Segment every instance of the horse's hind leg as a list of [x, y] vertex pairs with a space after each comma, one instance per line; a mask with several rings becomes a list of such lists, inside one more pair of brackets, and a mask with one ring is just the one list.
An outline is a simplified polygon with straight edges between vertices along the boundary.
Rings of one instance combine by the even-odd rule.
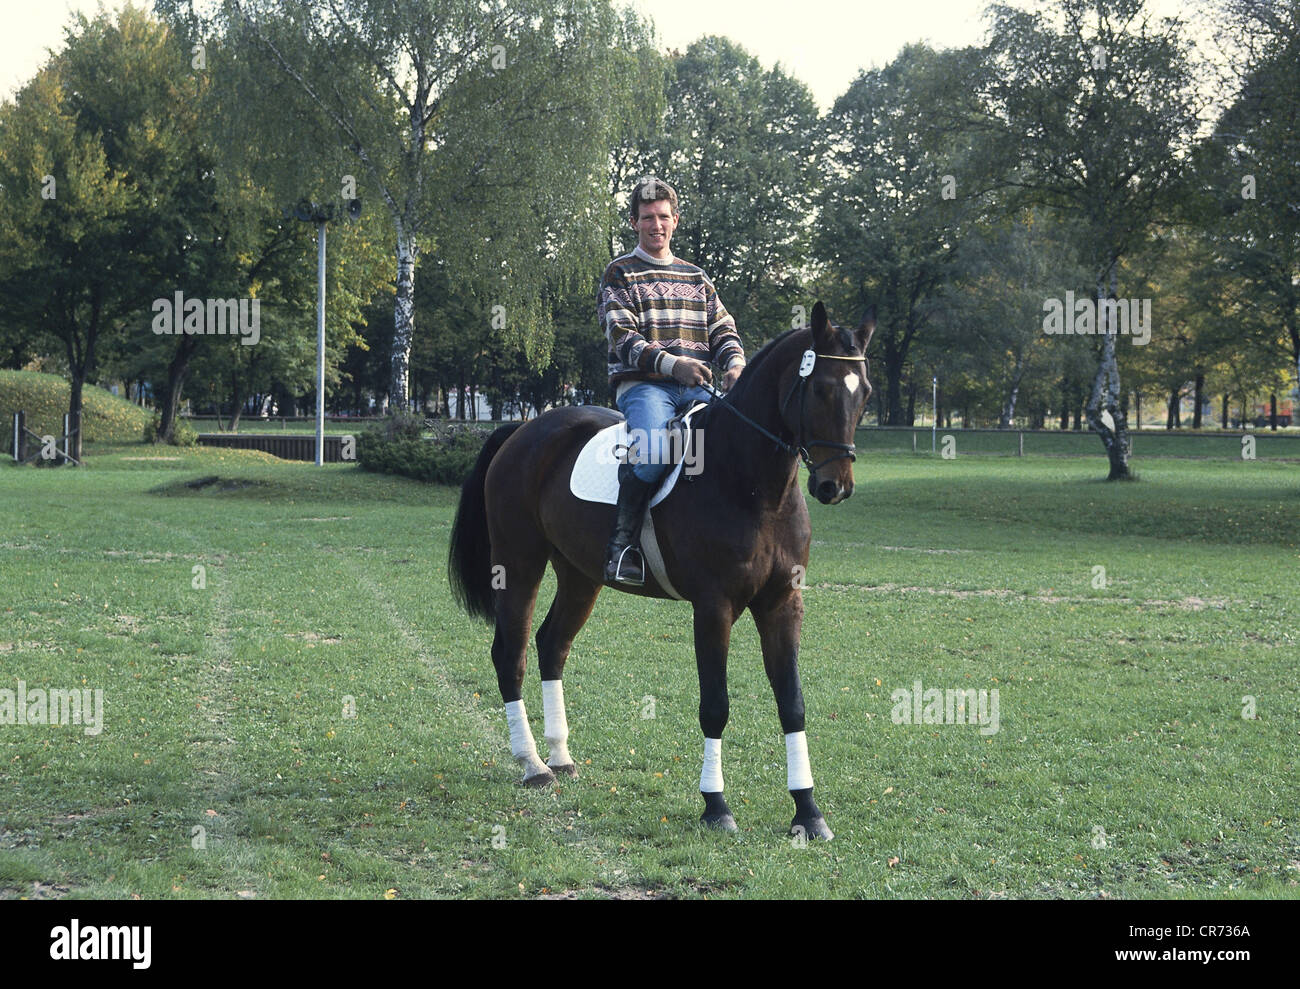
[[554, 781], [554, 775], [539, 758], [522, 697], [522, 687], [526, 665], [527, 642], [538, 588], [545, 565], [545, 555], [539, 554], [525, 558], [516, 558], [506, 565], [494, 559], [494, 579], [502, 580], [496, 594], [496, 628], [492, 649], [492, 657], [507, 716], [512, 754], [523, 768], [525, 785], [542, 786]]
[[548, 748], [547, 767], [556, 774], [577, 775], [576, 766], [567, 749], [568, 729], [562, 686], [562, 674], [573, 640], [590, 616], [601, 587], [581, 573], [562, 557], [557, 555], [551, 559], [557, 576], [557, 593], [536, 638], [543, 693], [545, 726], [544, 735]]

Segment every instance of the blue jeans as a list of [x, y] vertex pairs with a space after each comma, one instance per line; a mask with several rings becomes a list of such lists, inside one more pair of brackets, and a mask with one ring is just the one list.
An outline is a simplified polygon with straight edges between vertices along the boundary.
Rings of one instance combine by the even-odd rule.
[[629, 387], [616, 402], [627, 421], [630, 443], [627, 460], [633, 467], [633, 472], [638, 479], [647, 483], [658, 483], [671, 467], [669, 444], [665, 425], [672, 416], [689, 408], [696, 402], [708, 402], [712, 396], [701, 387], [654, 381], [638, 383]]

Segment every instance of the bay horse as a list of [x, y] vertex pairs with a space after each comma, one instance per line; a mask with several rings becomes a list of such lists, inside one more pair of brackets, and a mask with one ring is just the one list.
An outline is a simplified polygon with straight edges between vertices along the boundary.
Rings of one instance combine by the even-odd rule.
[[[854, 431], [871, 392], [866, 353], [876, 323], [872, 308], [855, 331], [833, 325], [818, 301], [809, 328], [789, 330], [756, 353], [729, 393], [707, 408], [701, 474], [680, 481], [652, 512], [668, 581], [693, 608], [695, 649], [700, 689], [699, 722], [704, 734], [701, 823], [733, 832], [737, 824], [723, 796], [721, 737], [729, 715], [726, 668], [731, 627], [747, 607], [754, 618], [787, 749], [787, 782], [796, 810], [790, 831], [830, 840], [834, 837], [815, 801], [805, 733], [805, 713], [797, 662], [803, 613], [801, 589], [810, 556], [810, 516], [797, 480], [800, 459], [809, 468], [808, 491], [824, 504], [838, 504], [853, 493]], [[602, 586], [606, 542], [614, 523], [615, 506], [579, 500], [570, 492], [570, 473], [587, 439], [623, 417], [611, 409], [589, 406], [555, 408], [528, 422], [505, 425], [491, 434], [463, 485], [450, 543], [448, 570], [452, 591], [463, 610], [496, 625], [491, 654], [506, 712], [513, 757], [523, 766], [524, 784], [540, 786], [554, 782], [557, 774], [577, 775], [570, 753], [561, 679], [572, 642], [589, 617]], [[542, 682], [548, 763], [540, 761], [521, 697], [528, 637], [538, 589], [548, 560], [557, 577], [557, 593], [535, 639]], [[649, 571], [644, 585], [615, 588], [649, 597], [670, 598]]]

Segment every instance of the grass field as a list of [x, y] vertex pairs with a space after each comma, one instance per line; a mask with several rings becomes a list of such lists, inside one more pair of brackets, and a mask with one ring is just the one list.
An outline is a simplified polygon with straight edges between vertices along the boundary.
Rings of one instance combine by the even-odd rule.
[[[723, 772], [739, 835], [700, 830], [698, 697], [688, 607], [605, 592], [571, 654], [565, 684], [579, 778], [538, 792], [518, 786], [488, 652], [492, 632], [454, 609], [444, 574], [455, 492], [336, 466], [317, 468], [242, 451], [91, 447], [87, 469], [0, 468], [0, 687], [103, 689], [103, 731], [89, 736], [80, 725], [0, 724], [0, 897], [216, 898], [627, 897], [1298, 897], [1300, 869], [1296, 607], [1300, 578], [1300, 469], [1291, 463], [1136, 459], [1139, 484], [1105, 485], [1103, 458], [936, 456], [865, 451], [856, 464], [858, 492], [840, 507], [814, 505], [802, 662], [816, 797], [837, 837], [829, 845], [792, 842], [782, 739], [751, 620], [742, 617], [733, 637]], [[923, 686], [999, 691], [998, 731], [972, 725], [894, 723], [891, 693]], [[540, 688], [532, 658], [524, 695], [542, 752]], [[537, 621], [554, 588], [548, 574]], [[201, 474], [223, 480], [190, 489]]]

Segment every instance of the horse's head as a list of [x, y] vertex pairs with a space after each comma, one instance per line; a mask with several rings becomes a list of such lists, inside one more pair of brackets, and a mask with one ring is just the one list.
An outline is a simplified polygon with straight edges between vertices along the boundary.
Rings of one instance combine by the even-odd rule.
[[853, 493], [854, 433], [859, 420], [873, 389], [868, 379], [869, 367], [865, 354], [875, 328], [875, 309], [869, 309], [856, 331], [839, 327], [829, 321], [824, 305], [819, 300], [812, 311], [812, 360], [807, 355], [782, 378], [783, 400], [781, 410], [783, 422], [812, 463], [808, 483], [809, 492], [824, 504], [837, 504]]

